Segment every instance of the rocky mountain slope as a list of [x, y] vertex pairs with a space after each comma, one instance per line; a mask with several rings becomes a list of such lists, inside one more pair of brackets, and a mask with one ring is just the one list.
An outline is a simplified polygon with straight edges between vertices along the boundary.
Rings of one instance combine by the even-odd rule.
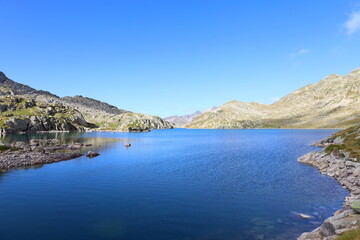
[[34, 100], [12, 96], [8, 96], [6, 97], [0, 97], [0, 134], [7, 134], [23, 132], [48, 131], [84, 131], [87, 129], [98, 127], [95, 125], [87, 122], [79, 111], [65, 106], [59, 103], [51, 104], [43, 102], [37, 102]]
[[59, 97], [49, 92], [41, 90], [37, 90], [30, 87], [26, 85], [21, 84], [11, 80], [12, 79], [7, 78], [5, 74], [4, 73], [0, 71], [0, 96], [9, 95], [30, 95], [28, 94], [40, 95], [58, 98]]
[[144, 114], [135, 113], [118, 108], [109, 104], [94, 99], [81, 96], [67, 97], [61, 98], [48, 92], [34, 89], [28, 86], [13, 81], [6, 77], [4, 73], [0, 72], [0, 96], [19, 96], [37, 102], [48, 104], [57, 104], [77, 111], [83, 115], [85, 121], [93, 123], [98, 127], [97, 130], [122, 131], [147, 131], [151, 129], [160, 129], [173, 128], [174, 124], [168, 122], [156, 116], [152, 116]]
[[196, 117], [206, 112], [208, 112], [217, 109], [217, 107], [213, 106], [210, 108], [206, 109], [202, 111], [197, 111], [191, 114], [190, 114], [179, 116], [178, 115], [170, 116], [163, 119], [165, 120], [175, 124], [176, 127], [183, 127], [189, 122]]
[[345, 128], [360, 122], [360, 68], [359, 68], [344, 76], [332, 74], [317, 83], [308, 85], [289, 94], [273, 104], [267, 105], [256, 103], [248, 103], [237, 101], [231, 101], [223, 105], [216, 110], [199, 115], [185, 126], [189, 128]]
[[54, 100], [72, 108], [79, 110], [84, 116], [87, 121], [94, 123], [99, 126], [99, 130], [106, 130], [113, 131], [111, 130], [124, 131], [147, 131], [153, 129], [164, 129], [173, 128], [174, 124], [164, 120], [159, 117], [127, 111], [97, 100], [85, 97], [79, 96], [73, 97], [66, 97]]

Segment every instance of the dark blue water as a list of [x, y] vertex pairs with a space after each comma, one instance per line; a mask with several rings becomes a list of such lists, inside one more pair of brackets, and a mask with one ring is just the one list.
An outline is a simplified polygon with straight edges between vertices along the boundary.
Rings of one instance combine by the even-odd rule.
[[[174, 130], [159, 130], [148, 133], [114, 133], [57, 134], [64, 141], [94, 143], [93, 149], [102, 153], [99, 157], [91, 159], [84, 157], [68, 161], [46, 165], [37, 168], [12, 170], [0, 175], [0, 231], [2, 240], [74, 240], [130, 239], [132, 240], [165, 239], [294, 239], [302, 232], [314, 229], [327, 217], [340, 207], [347, 192], [333, 179], [319, 174], [314, 168], [297, 163], [296, 158], [314, 149], [310, 144], [331, 134], [334, 130], [194, 130], [176, 129]], [[43, 137], [53, 137], [56, 135], [22, 135], [6, 137], [5, 141]], [[315, 218], [308, 220], [300, 219], [294, 212], [310, 214]], [[123, 146], [128, 140], [132, 145], [128, 150]]]

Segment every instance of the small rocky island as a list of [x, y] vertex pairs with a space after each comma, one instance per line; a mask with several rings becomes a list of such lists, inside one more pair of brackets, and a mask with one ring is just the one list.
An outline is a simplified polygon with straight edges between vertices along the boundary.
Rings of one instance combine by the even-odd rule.
[[338, 236], [350, 230], [356, 229], [360, 223], [360, 124], [355, 126], [339, 132], [325, 139], [314, 144], [314, 146], [323, 147], [323, 150], [311, 152], [299, 158], [298, 161], [315, 167], [323, 174], [327, 175], [334, 178], [345, 188], [350, 191], [350, 195], [345, 198], [342, 209], [338, 210], [333, 216], [325, 220], [322, 225], [313, 231], [308, 233], [303, 233], [297, 240], [330, 240], [337, 239]]

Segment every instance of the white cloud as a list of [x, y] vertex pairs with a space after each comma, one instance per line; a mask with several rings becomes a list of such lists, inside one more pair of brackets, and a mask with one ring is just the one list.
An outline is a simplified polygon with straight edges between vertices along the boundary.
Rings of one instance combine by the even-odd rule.
[[291, 58], [292, 58], [302, 55], [309, 53], [311, 50], [309, 49], [303, 48], [301, 49], [296, 52], [291, 54]]
[[307, 53], [311, 51], [308, 49], [300, 49], [298, 52], [299, 55], [302, 55]]
[[351, 35], [360, 30], [360, 11], [356, 11], [358, 12], [353, 12], [349, 17], [347, 21], [344, 24], [345, 29], [348, 35]]

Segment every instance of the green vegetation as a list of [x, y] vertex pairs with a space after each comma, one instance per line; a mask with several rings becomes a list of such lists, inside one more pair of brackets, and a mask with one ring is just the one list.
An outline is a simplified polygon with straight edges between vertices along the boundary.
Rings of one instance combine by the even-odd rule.
[[337, 238], [335, 239], [338, 240], [360, 240], [360, 226], [354, 230], [348, 231], [344, 233]]
[[354, 159], [355, 157], [356, 161], [360, 161], [360, 124], [359, 124], [355, 126], [344, 130], [337, 133], [332, 136], [332, 138], [340, 137], [344, 139], [343, 143], [339, 144], [332, 144], [326, 147], [325, 149], [326, 153], [331, 154], [331, 153], [337, 155], [341, 157], [344, 157], [344, 152], [349, 153], [349, 157]]
[[0, 152], [4, 152], [8, 150], [15, 151], [19, 149], [16, 148], [4, 145], [0, 145]]
[[14, 96], [0, 97], [0, 128], [3, 133], [13, 133], [21, 131], [33, 131], [34, 128], [39, 131], [58, 130], [62, 130], [66, 131], [73, 130], [82, 130], [86, 127], [95, 128], [96, 126], [86, 122], [81, 113], [77, 110], [59, 103], [37, 102], [33, 99], [30, 100], [22, 97]]

